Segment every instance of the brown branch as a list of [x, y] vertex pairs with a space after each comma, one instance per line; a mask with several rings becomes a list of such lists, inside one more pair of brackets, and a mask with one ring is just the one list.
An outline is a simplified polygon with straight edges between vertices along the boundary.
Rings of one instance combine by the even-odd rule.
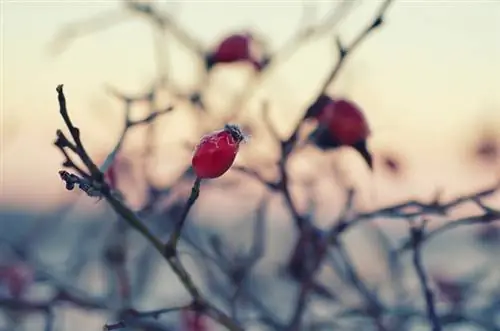
[[[327, 255], [329, 245], [337, 240], [336, 239], [337, 234], [333, 231], [331, 229], [317, 246], [316, 255], [313, 259], [312, 263], [306, 271], [306, 275], [303, 279], [295, 309], [287, 328], [289, 331], [301, 330], [301, 323], [303, 314], [306, 309], [307, 300], [314, 284], [314, 277], [316, 272], [321, 265], [324, 259]], [[348, 190], [346, 202], [342, 211], [339, 217], [339, 223], [344, 221], [352, 207], [354, 196], [354, 190]], [[310, 231], [313, 229], [305, 229], [301, 232]], [[312, 243], [314, 247], [316, 243]]]
[[[385, 0], [380, 7], [375, 18], [355, 39], [349, 46], [343, 46], [339, 38], [336, 39], [339, 53], [339, 58], [327, 77], [321, 86], [320, 90], [317, 95], [316, 99], [323, 95], [336, 78], [346, 62], [347, 59], [362, 43], [371, 33], [383, 24], [384, 20], [384, 15], [393, 1], [394, 0]], [[293, 132], [287, 141], [290, 144], [294, 144], [303, 119], [301, 118], [299, 122], [297, 123]]]
[[64, 121], [74, 141], [75, 146], [75, 150], [78, 155], [82, 161], [89, 171], [91, 176], [96, 178], [95, 179], [101, 182], [103, 179], [103, 174], [99, 170], [99, 168], [95, 165], [86, 151], [82, 143], [79, 128], [75, 127], [72, 123], [69, 117], [66, 102], [65, 96], [63, 90], [63, 84], [57, 86], [56, 90], [58, 94], [59, 110], [60, 114]]
[[[339, 5], [332, 9], [328, 15], [318, 23], [308, 26], [300, 27], [293, 35], [290, 39], [286, 41], [282, 47], [269, 56], [268, 62], [263, 70], [259, 72], [257, 76], [249, 82], [244, 91], [230, 106], [231, 113], [224, 121], [233, 121], [236, 116], [241, 115], [240, 109], [247, 103], [256, 92], [261, 85], [278, 67], [280, 63], [284, 63], [294, 54], [299, 51], [302, 45], [331, 31], [344, 19], [348, 16], [350, 10], [355, 1], [345, 0], [336, 2]], [[306, 14], [306, 9], [303, 13]]]
[[181, 235], [181, 232], [187, 219], [187, 216], [200, 194], [200, 189], [201, 179], [197, 177], [194, 183], [189, 197], [184, 207], [180, 217], [176, 224], [174, 229], [171, 235], [169, 240], [165, 246], [165, 254], [167, 258], [172, 255], [175, 255], [177, 250], [177, 245]]
[[438, 316], [436, 312], [435, 302], [434, 295], [429, 286], [426, 273], [422, 263], [421, 250], [422, 236], [424, 232], [426, 221], [423, 221], [421, 227], [417, 228], [414, 224], [410, 222], [410, 228], [413, 251], [413, 263], [419, 279], [426, 305], [427, 311], [427, 315], [429, 322], [432, 327], [432, 331], [441, 331], [442, 327]]
[[139, 319], [150, 318], [158, 319], [161, 315], [179, 311], [181, 310], [193, 308], [193, 305], [187, 305], [183, 306], [161, 309], [150, 311], [146, 311], [140, 312], [130, 309], [125, 311], [121, 313], [122, 320], [114, 323], [104, 325], [103, 330], [106, 331], [116, 330], [120, 329], [125, 328]]
[[[453, 209], [468, 202], [475, 202], [477, 199], [491, 196], [497, 193], [500, 187], [499, 182], [481, 191], [461, 196], [444, 203], [442, 203], [436, 200], [430, 203], [414, 200], [412, 200], [367, 212], [358, 214], [349, 221], [338, 222], [332, 230], [338, 234], [342, 233], [353, 227], [362, 223], [367, 222], [376, 218], [386, 218], [403, 219], [420, 216], [441, 215], [445, 215]], [[498, 218], [498, 214], [491, 212], [480, 216], [472, 216], [462, 219], [458, 219], [459, 224], [463, 223], [466, 224], [471, 223], [492, 222]], [[405, 210], [411, 208], [417, 208], [418, 210], [409, 212]], [[409, 243], [407, 243], [400, 249], [405, 249], [409, 248]], [[454, 227], [451, 221], [448, 226]], [[431, 232], [426, 236], [432, 236]], [[439, 229], [438, 233], [444, 231]]]
[[[95, 165], [86, 152], [80, 139], [80, 132], [71, 121], [67, 110], [65, 97], [63, 91], [62, 85], [58, 85], [57, 89], [61, 115], [64, 119], [67, 126], [74, 139], [78, 155], [82, 161], [90, 171], [92, 178], [101, 185], [101, 193], [118, 215], [120, 215], [127, 223], [144, 236], [165, 259], [193, 299], [193, 303], [204, 313], [220, 323], [230, 330], [243, 330], [240, 326], [228, 316], [205, 300], [198, 290], [191, 277], [181, 263], [177, 255], [176, 246], [176, 241], [182, 228], [182, 218], [180, 224], [172, 237], [175, 240], [170, 240], [170, 245], [165, 246], [161, 240], [151, 232], [140, 218], [118, 198], [113, 194], [103, 180], [103, 174]], [[189, 199], [182, 217], [185, 218], [195, 199]], [[199, 180], [197, 180], [193, 188], [192, 197], [197, 196], [195, 193], [199, 187]], [[174, 248], [174, 251], [164, 248], [166, 247]]]
[[[452, 220], [447, 221], [447, 223], [435, 229], [423, 234], [421, 240], [427, 242], [431, 239], [445, 232], [449, 232], [449, 231], [458, 227], [492, 223], [495, 222], [500, 221], [500, 211], [492, 210], [491, 212], [487, 212], [483, 214], [475, 216], [469, 216]], [[396, 251], [400, 254], [412, 248], [411, 241], [412, 240], [408, 240], [401, 245]]]

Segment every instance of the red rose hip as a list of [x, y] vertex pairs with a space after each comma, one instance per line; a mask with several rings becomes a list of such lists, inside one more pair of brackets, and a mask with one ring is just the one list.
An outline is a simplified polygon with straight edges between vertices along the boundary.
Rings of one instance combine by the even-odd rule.
[[350, 101], [341, 99], [339, 100], [330, 102], [326, 104], [318, 115], [319, 122], [327, 126], [330, 134], [336, 140], [342, 145], [354, 145], [354, 144], [367, 139], [370, 133], [369, 127], [365, 117], [358, 106]]
[[314, 118], [318, 121], [318, 127], [313, 131], [309, 137], [309, 141], [313, 142], [318, 147], [324, 150], [333, 149], [343, 146], [351, 146], [360, 153], [371, 169], [373, 166], [372, 161], [372, 157], [366, 146], [366, 141], [370, 134], [369, 125], [363, 113], [358, 106], [354, 102], [344, 99], [334, 100], [330, 97], [326, 95], [322, 95], [309, 107], [303, 119]]
[[236, 157], [240, 143], [246, 139], [240, 128], [236, 125], [226, 124], [223, 130], [213, 132], [207, 135], [203, 136], [200, 142], [196, 147], [192, 159], [192, 166], [196, 176], [200, 179], [208, 179], [220, 177], [231, 167]]
[[252, 43], [252, 39], [251, 35], [245, 34], [237, 34], [228, 37], [222, 41], [214, 52], [214, 60], [219, 63], [228, 63], [247, 60], [251, 59], [250, 44]]
[[207, 60], [207, 64], [209, 68], [218, 63], [226, 63], [247, 62], [253, 65], [259, 71], [265, 64], [265, 60], [260, 52], [261, 50], [261, 46], [251, 33], [241, 33], [239, 34], [232, 34], [223, 39], [208, 57]]

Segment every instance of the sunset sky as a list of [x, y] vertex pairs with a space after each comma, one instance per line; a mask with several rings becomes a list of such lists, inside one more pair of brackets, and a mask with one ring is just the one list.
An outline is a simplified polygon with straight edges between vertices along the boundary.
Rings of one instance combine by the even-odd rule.
[[[376, 150], [389, 150], [403, 155], [410, 165], [412, 174], [402, 185], [379, 179], [388, 195], [428, 194], [438, 185], [466, 191], [482, 186], [494, 177], [493, 171], [478, 173], [478, 168], [463, 163], [464, 147], [484, 125], [500, 131], [500, 1], [445, 1], [433, 0], [407, 1], [399, 0], [388, 11], [385, 26], [371, 36], [348, 62], [332, 92], [352, 98], [363, 107], [374, 130], [369, 144]], [[88, 138], [89, 149], [111, 148], [121, 129], [120, 106], [103, 88], [106, 83], [128, 92], [142, 92], [156, 73], [151, 25], [140, 17], [134, 16], [106, 30], [76, 39], [57, 57], [49, 55], [49, 44], [63, 25], [122, 10], [118, 1], [1, 1], [2, 28], [1, 63], [2, 86], [0, 159], [1, 204], [5, 206], [23, 206], [27, 203], [34, 208], [51, 206], [65, 195], [57, 176], [60, 160], [58, 152], [52, 145], [56, 128], [63, 127], [58, 112], [55, 87], [64, 82], [71, 113]], [[207, 46], [213, 45], [226, 31], [252, 27], [268, 37], [273, 48], [277, 48], [291, 36], [301, 17], [301, 1], [218, 1], [205, 0], [174, 2], [160, 7], [175, 13], [175, 20]], [[279, 68], [269, 83], [267, 95], [276, 106], [273, 116], [282, 132], [286, 132], [323, 80], [333, 61], [332, 34], [308, 44]], [[337, 32], [345, 40], [350, 40], [373, 16], [379, 1], [359, 1], [352, 13]], [[173, 42], [169, 42], [172, 79], [187, 87], [192, 83], [193, 61]], [[176, 137], [188, 122], [177, 122], [169, 127], [169, 135]], [[327, 1], [318, 1], [321, 9], [319, 14], [325, 14], [329, 5]]]

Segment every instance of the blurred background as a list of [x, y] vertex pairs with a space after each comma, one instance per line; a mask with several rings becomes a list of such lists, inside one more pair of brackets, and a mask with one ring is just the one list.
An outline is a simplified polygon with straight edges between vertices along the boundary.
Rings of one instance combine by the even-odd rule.
[[[286, 140], [338, 60], [335, 36], [347, 45], [375, 18], [382, 1], [353, 0], [265, 1], [1, 1], [1, 35], [0, 248], [1, 330], [95, 330], [121, 319], [124, 307], [145, 311], [189, 303], [186, 293], [160, 257], [136, 234], [125, 229], [107, 204], [75, 191], [67, 192], [58, 175], [63, 157], [54, 145], [55, 130], [65, 126], [59, 115], [55, 86], [64, 84], [71, 119], [80, 127], [87, 151], [99, 165], [119, 141], [124, 125], [125, 107], [130, 103], [132, 118], [143, 118], [149, 111], [174, 106], [174, 110], [157, 118], [154, 123], [130, 129], [115, 163], [119, 188], [132, 208], [139, 211], [148, 206], [147, 222], [160, 233], [168, 234], [180, 202], [185, 201], [193, 180], [189, 167], [193, 148], [203, 134], [222, 127], [228, 118], [239, 123], [250, 135], [235, 164], [258, 170], [266, 178], [275, 178], [279, 147], [261, 120], [262, 102], [267, 102], [269, 120], [282, 138]], [[413, 199], [429, 202], [438, 194], [443, 201], [482, 190], [498, 182], [500, 171], [500, 9], [499, 1], [396, 1], [384, 13], [384, 25], [369, 35], [347, 59], [327, 93], [355, 101], [366, 114], [372, 133], [367, 143], [374, 158], [374, 172], [370, 171], [359, 156], [347, 147], [324, 153], [309, 145], [289, 161], [290, 184], [300, 212], [310, 212], [319, 230], [332, 225], [343, 207], [346, 188], [356, 189], [355, 210], [368, 211]], [[252, 250], [255, 234], [265, 251], [245, 278], [255, 298], [242, 300], [240, 321], [253, 330], [280, 329], [279, 323], [265, 323], [257, 317], [265, 310], [269, 320], [287, 323], [297, 297], [297, 283], [281, 274], [299, 237], [279, 192], [269, 193], [262, 184], [235, 170], [202, 186], [202, 194], [189, 219], [182, 261], [214, 303], [231, 312], [238, 305], [231, 294], [235, 285], [212, 267], [206, 254], [234, 262]], [[470, 295], [470, 318], [449, 326], [454, 330], [495, 330], [500, 329], [498, 293], [500, 280], [498, 224], [458, 228], [442, 235], [425, 245], [425, 262], [431, 279], [440, 279], [460, 293]], [[344, 242], [360, 275], [385, 299], [394, 304], [387, 251], [409, 235], [407, 221], [379, 218], [345, 234]], [[218, 64], [208, 70], [202, 57], [228, 35], [251, 31], [262, 54], [279, 54], [266, 69], [258, 70], [247, 63]], [[311, 299], [306, 321], [329, 321], [359, 300], [340, 285], [332, 270], [320, 273], [324, 285], [348, 302], [341, 304], [331, 297]], [[211, 321], [192, 327], [186, 314], [175, 313], [125, 326], [133, 330], [217, 330], [221, 327]], [[349, 317], [335, 325], [314, 326], [329, 330], [429, 330], [423, 317], [382, 329], [370, 322]], [[414, 291], [415, 309], [425, 311], [409, 256], [402, 259], [409, 290]], [[428, 223], [430, 228], [439, 227], [453, 219], [482, 211], [473, 203], [464, 203], [449, 215]], [[109, 251], [126, 242], [126, 257], [122, 271], [116, 271]], [[47, 305], [39, 309], [16, 309], [10, 300], [13, 286], [24, 303]], [[458, 299], [439, 299], [438, 309], [455, 312]], [[117, 285], [125, 273], [129, 289], [126, 301]], [[485, 199], [493, 209], [500, 207], [500, 194], [491, 194]], [[445, 291], [436, 280], [436, 291]], [[466, 292], [471, 283], [479, 286]]]

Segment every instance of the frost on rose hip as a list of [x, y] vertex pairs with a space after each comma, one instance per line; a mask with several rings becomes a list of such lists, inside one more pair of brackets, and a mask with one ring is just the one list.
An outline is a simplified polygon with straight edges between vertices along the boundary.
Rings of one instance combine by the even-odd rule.
[[220, 177], [231, 167], [236, 157], [241, 142], [245, 140], [245, 136], [237, 125], [226, 124], [223, 130], [213, 132], [202, 137], [200, 142], [196, 147], [192, 159], [192, 167], [197, 177], [201, 179], [207, 179]]

